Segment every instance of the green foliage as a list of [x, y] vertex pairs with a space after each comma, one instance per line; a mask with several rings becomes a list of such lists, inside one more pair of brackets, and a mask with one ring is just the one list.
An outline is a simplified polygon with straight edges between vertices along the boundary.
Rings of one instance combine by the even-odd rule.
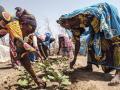
[[22, 86], [20, 87], [25, 87], [29, 86], [32, 81], [32, 79], [30, 75], [25, 71], [25, 70], [21, 72], [23, 73], [19, 75], [20, 77], [18, 80], [18, 85]]
[[[35, 65], [40, 72], [44, 74], [44, 77], [43, 75], [42, 80], [47, 82], [49, 83], [56, 82], [57, 84], [57, 88], [64, 88], [66, 86], [71, 84], [71, 82], [69, 80], [69, 76], [67, 76], [62, 72], [68, 68], [68, 66], [66, 62], [67, 62], [67, 59], [65, 58], [56, 58], [58, 59], [53, 59], [47, 60], [42, 63], [42, 62], [35, 63]], [[32, 81], [32, 79], [30, 75], [24, 70], [20, 76], [20, 78], [18, 80], [18, 84], [22, 87], [26, 87], [30, 85]]]
[[23, 79], [19, 79], [18, 82], [19, 85], [23, 87], [25, 87], [29, 85], [28, 83], [28, 79], [27, 81], [24, 77]]
[[48, 60], [42, 63], [38, 63], [38, 67], [40, 68], [40, 71], [41, 69], [44, 74], [45, 72], [45, 77], [44, 75], [42, 79], [47, 82], [57, 82], [59, 84], [58, 88], [62, 88], [60, 87], [65, 88], [63, 87], [71, 84], [70, 80], [69, 82], [69, 77], [63, 74], [63, 70], [67, 68], [66, 61], [65, 57], [64, 59], [63, 57], [61, 61], [61, 59], [55, 60], [51, 61], [53, 60]]

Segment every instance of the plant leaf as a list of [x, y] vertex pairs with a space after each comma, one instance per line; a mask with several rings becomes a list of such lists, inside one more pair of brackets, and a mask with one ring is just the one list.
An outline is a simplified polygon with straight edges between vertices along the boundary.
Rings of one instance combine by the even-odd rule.
[[18, 82], [19, 85], [22, 86], [28, 86], [28, 80], [24, 79], [19, 79]]

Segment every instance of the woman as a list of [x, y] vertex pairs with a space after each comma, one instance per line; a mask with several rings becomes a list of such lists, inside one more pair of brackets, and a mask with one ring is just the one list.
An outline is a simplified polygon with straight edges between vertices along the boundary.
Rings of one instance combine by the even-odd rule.
[[60, 50], [62, 51], [62, 56], [66, 56], [70, 59], [74, 58], [73, 57], [73, 50], [72, 41], [67, 37], [62, 34], [59, 34], [58, 38], [59, 42], [59, 49], [57, 54], [59, 54]]

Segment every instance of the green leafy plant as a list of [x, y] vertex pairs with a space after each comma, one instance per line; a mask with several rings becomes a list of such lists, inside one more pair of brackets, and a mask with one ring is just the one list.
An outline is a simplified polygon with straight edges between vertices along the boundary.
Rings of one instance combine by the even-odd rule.
[[[60, 89], [65, 87], [66, 86], [71, 84], [71, 82], [69, 80], [69, 76], [68, 76], [63, 73], [63, 69], [64, 71], [68, 66], [66, 62], [67, 59], [65, 58], [59, 58], [55, 59], [50, 59], [43, 62], [39, 62], [35, 63], [35, 69], [41, 72], [42, 74], [43, 72], [42, 80], [43, 80], [49, 83], [55, 82], [57, 83], [56, 87]], [[22, 87], [27, 87], [31, 84], [32, 80], [31, 76], [25, 71], [27, 70], [21, 71], [23, 72], [19, 75], [20, 77], [18, 80], [18, 84]]]
[[[62, 60], [64, 59], [61, 60], [59, 59], [55, 61], [54, 60], [52, 61], [48, 60], [50, 61], [46, 61], [43, 63], [38, 63], [38, 68], [39, 66], [40, 70], [44, 71], [42, 72], [46, 74], [43, 76], [43, 80], [47, 82], [57, 82], [58, 84], [58, 88], [64, 88], [66, 86], [71, 84], [70, 80], [69, 82], [69, 77], [65, 75], [64, 75], [62, 70], [68, 66], [65, 64], [65, 61], [67, 60]], [[62, 64], [64, 66], [59, 66]], [[62, 68], [62, 69], [59, 68], [63, 67]]]
[[21, 78], [19, 78], [17, 82], [18, 82], [18, 86], [19, 85], [22, 87], [28, 87], [32, 81], [32, 79], [30, 75], [29, 75], [25, 70], [21, 72], [23, 73], [18, 76]]

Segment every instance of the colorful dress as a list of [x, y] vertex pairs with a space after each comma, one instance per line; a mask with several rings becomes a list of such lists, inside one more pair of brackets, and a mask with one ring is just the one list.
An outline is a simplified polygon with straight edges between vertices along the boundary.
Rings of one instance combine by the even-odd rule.
[[[5, 30], [6, 32], [7, 33], [2, 33], [2, 35], [0, 35], [1, 36], [3, 36], [7, 34], [8, 32], [9, 34], [10, 41], [10, 45], [11, 49], [10, 47], [10, 52], [12, 60], [13, 62], [13, 58], [16, 62], [19, 58], [17, 57], [19, 56], [17, 51], [21, 50], [20, 49], [19, 47], [21, 47], [25, 49], [26, 50], [34, 51], [34, 50], [31, 46], [26, 43], [23, 42], [23, 37], [21, 28], [18, 20], [15, 19], [7, 12], [5, 10], [1, 5], [0, 7], [0, 18], [1, 26], [0, 24], [1, 29], [0, 30]], [[4, 26], [2, 25], [4, 22]], [[21, 54], [20, 57], [21, 59]], [[18, 43], [19, 41], [19, 45]]]
[[[73, 58], [73, 45], [71, 39], [68, 39], [70, 38], [63, 36], [65, 35], [59, 35], [58, 39], [59, 38], [59, 48], [61, 48], [62, 54], [62, 56], [66, 56], [71, 59]], [[63, 41], [61, 40], [60, 39], [61, 38], [65, 39]]]

